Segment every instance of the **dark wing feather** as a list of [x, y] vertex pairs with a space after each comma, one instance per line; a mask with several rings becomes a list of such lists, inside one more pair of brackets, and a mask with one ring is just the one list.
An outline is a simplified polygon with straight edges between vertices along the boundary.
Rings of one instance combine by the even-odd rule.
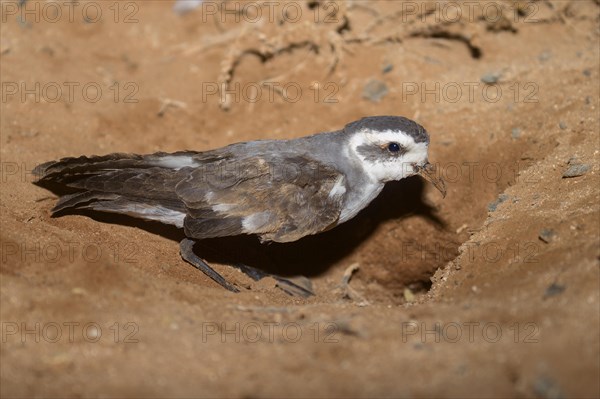
[[[304, 156], [278, 155], [268, 157], [233, 155], [227, 148], [204, 153], [184, 152], [169, 154], [159, 153], [147, 155], [121, 154], [63, 159], [38, 166], [33, 172], [40, 178], [38, 185], [58, 185], [61, 190], [68, 189], [71, 193], [61, 197], [52, 212], [56, 212], [74, 208], [88, 208], [100, 211], [121, 213], [184, 227], [187, 236], [198, 239], [246, 234], [258, 234], [262, 240], [282, 242], [294, 241], [304, 236], [318, 233], [335, 225], [339, 217], [345, 190], [334, 190], [336, 184], [343, 188], [344, 177], [334, 168]], [[170, 162], [175, 162], [178, 167], [170, 167]]]
[[100, 211], [126, 214], [152, 220], [156, 220], [181, 226], [185, 210], [185, 206], [175, 193], [175, 185], [186, 176], [185, 167], [179, 169], [157, 166], [164, 157], [173, 160], [181, 159], [187, 161], [199, 153], [186, 151], [169, 154], [163, 153], [144, 155], [115, 153], [102, 156], [67, 158], [42, 164], [33, 169], [39, 180], [35, 183], [63, 194], [52, 211], [55, 213], [73, 208], [88, 208]]
[[336, 184], [343, 188], [344, 180], [343, 175], [334, 168], [306, 157], [293, 157], [277, 156], [268, 160], [258, 157], [243, 159], [234, 162], [225, 160], [210, 164], [210, 167], [194, 169], [186, 179], [177, 184], [176, 192], [187, 208], [187, 216], [184, 222], [185, 234], [197, 239], [242, 234], [258, 234], [263, 241], [289, 242], [297, 240], [305, 236], [318, 233], [334, 226], [339, 217], [343, 200], [343, 190], [334, 190]]

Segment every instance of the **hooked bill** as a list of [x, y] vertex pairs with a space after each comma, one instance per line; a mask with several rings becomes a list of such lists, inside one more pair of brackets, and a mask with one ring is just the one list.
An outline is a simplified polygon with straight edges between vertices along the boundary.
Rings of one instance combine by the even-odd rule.
[[444, 198], [445, 198], [447, 192], [444, 180], [436, 173], [436, 167], [432, 164], [428, 163], [418, 169], [418, 174], [431, 183], [438, 189]]

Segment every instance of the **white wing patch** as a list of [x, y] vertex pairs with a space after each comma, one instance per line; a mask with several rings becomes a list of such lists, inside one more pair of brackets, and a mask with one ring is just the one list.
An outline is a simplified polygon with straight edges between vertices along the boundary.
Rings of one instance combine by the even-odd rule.
[[177, 211], [160, 206], [129, 205], [123, 212], [132, 216], [136, 216], [148, 220], [158, 221], [167, 224], [174, 225], [179, 228], [182, 228], [186, 214], [182, 212]]
[[200, 165], [193, 160], [192, 156], [186, 155], [167, 155], [165, 156], [161, 156], [150, 160], [151, 163], [156, 166], [174, 169], [174, 170], [178, 170], [184, 167], [196, 167]]
[[273, 221], [273, 214], [269, 211], [265, 211], [263, 212], [255, 213], [251, 215], [244, 217], [242, 221], [242, 226], [245, 233], [249, 234], [262, 233], [262, 229]]
[[340, 176], [336, 181], [335, 185], [329, 193], [329, 198], [332, 198], [344, 195], [346, 192], [346, 188], [344, 182], [345, 181], [344, 176]]
[[212, 206], [212, 210], [215, 212], [220, 213], [226, 213], [228, 212], [236, 206], [235, 204], [230, 204], [224, 203], [226, 204], [219, 204]]

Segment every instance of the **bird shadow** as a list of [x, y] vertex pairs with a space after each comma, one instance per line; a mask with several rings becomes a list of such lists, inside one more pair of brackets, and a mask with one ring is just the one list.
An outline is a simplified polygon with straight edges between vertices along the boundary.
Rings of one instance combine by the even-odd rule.
[[[425, 183], [421, 178], [414, 176], [400, 181], [388, 183], [377, 198], [365, 209], [349, 221], [331, 230], [315, 235], [305, 237], [295, 242], [287, 243], [273, 243], [261, 244], [256, 236], [245, 235], [230, 237], [206, 239], [197, 242], [193, 250], [207, 262], [232, 265], [241, 264], [254, 267], [279, 276], [303, 275], [308, 277], [322, 274], [332, 265], [349, 254], [372, 234], [380, 223], [392, 219], [400, 219], [415, 215], [421, 216], [442, 230], [446, 229], [447, 223], [437, 215], [435, 209], [423, 201]], [[186, 237], [183, 230], [170, 225], [137, 219], [129, 216], [82, 209], [58, 213], [58, 217], [66, 213], [88, 216], [99, 222], [135, 227], [177, 242]]]

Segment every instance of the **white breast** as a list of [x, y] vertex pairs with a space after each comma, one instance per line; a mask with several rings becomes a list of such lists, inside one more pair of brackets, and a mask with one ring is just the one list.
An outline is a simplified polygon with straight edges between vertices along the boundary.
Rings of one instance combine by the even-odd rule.
[[378, 182], [370, 182], [360, 187], [356, 187], [351, 189], [352, 194], [347, 197], [340, 215], [338, 225], [351, 219], [359, 212], [367, 206], [377, 197], [385, 185]]

